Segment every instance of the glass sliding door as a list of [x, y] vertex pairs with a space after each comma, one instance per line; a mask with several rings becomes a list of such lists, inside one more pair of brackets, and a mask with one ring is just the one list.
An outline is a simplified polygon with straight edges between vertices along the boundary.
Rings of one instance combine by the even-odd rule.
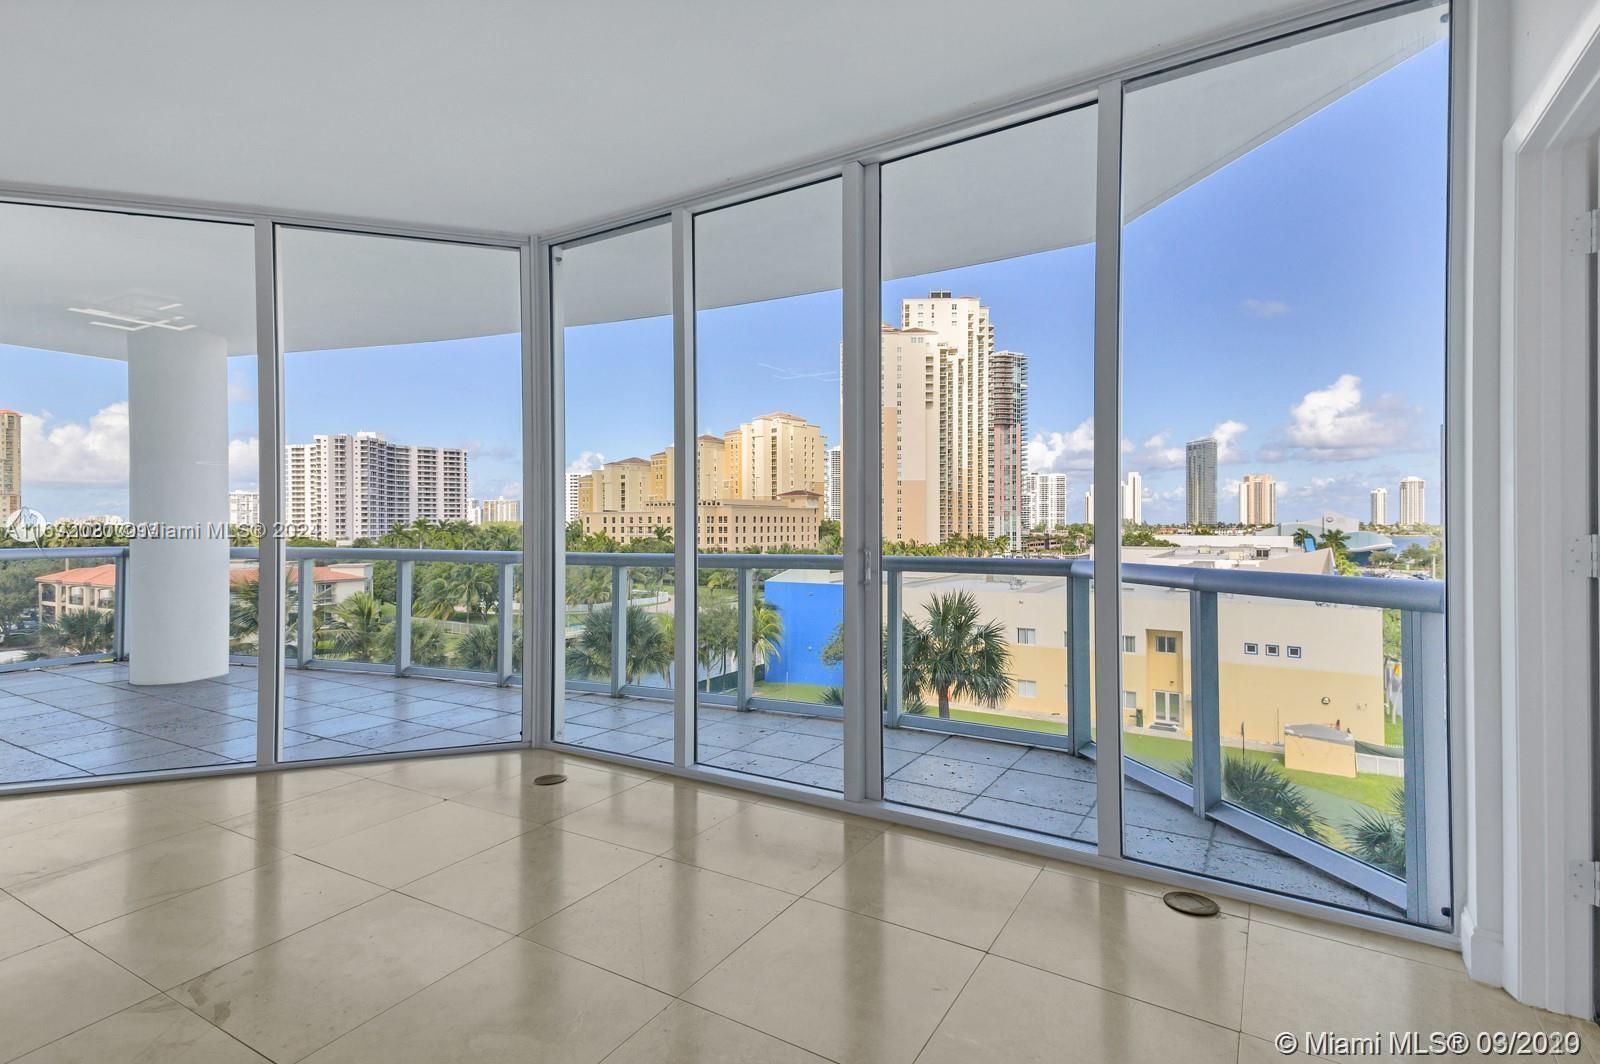
[[244, 560], [257, 534], [258, 473], [253, 234], [252, 226], [5, 203], [0, 206], [0, 785], [249, 763], [256, 758], [256, 589]]
[[670, 763], [674, 760], [674, 465], [673, 365], [671, 227], [665, 220], [553, 250], [556, 355], [563, 374], [565, 424], [563, 506], [565, 530], [562, 661], [566, 679], [556, 695], [552, 736], [558, 741]]
[[698, 215], [694, 219], [697, 379], [696, 514], [698, 551], [696, 653], [697, 763], [837, 792], [842, 790], [843, 594], [839, 524], [843, 450], [841, 442], [842, 228], [841, 181], [834, 179]]
[[521, 739], [519, 586], [522, 558], [522, 449], [520, 261], [514, 249], [280, 226], [277, 232], [284, 367], [284, 515], [287, 536], [288, 651], [281, 739], [282, 760], [294, 761], [497, 743]]
[[1124, 109], [1122, 292], [1122, 475], [1141, 486], [1143, 512], [1123, 510], [1121, 666], [1125, 855], [1142, 861], [1423, 924], [1449, 926], [1449, 873], [1441, 565], [1445, 333], [1448, 50], [1443, 6], [1423, 5], [1348, 22], [1127, 86]]
[[882, 168], [882, 395], [874, 416], [881, 444], [886, 689], [883, 738], [883, 796], [889, 801], [1087, 843], [1097, 839], [1089, 656], [1090, 548], [1092, 544], [1095, 107], [1086, 106], [886, 164]]

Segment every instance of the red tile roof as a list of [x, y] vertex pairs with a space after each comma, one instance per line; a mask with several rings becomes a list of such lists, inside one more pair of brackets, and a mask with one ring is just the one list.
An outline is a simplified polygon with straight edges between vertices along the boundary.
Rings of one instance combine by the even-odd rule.
[[[329, 567], [317, 566], [314, 570], [314, 580], [318, 583], [326, 583], [356, 581], [366, 581], [366, 576], [359, 573], [353, 573]], [[242, 567], [229, 570], [230, 584], [258, 583], [259, 579], [259, 569]]]
[[64, 585], [85, 585], [110, 588], [115, 586], [116, 566], [112, 564], [104, 564], [95, 566], [82, 567], [36, 576], [36, 583], [48, 583]]

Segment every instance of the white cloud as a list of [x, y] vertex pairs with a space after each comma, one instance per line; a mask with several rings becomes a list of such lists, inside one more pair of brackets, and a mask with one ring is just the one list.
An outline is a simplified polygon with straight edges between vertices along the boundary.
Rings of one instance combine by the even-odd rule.
[[1331, 460], [1367, 459], [1393, 450], [1406, 444], [1410, 433], [1409, 424], [1420, 411], [1408, 411], [1393, 397], [1381, 396], [1372, 405], [1364, 401], [1360, 376], [1344, 374], [1326, 388], [1309, 392], [1291, 408], [1291, 422], [1283, 429], [1288, 453], [1297, 457]]
[[228, 462], [230, 486], [241, 489], [256, 488], [259, 482], [259, 441], [256, 436], [246, 439], [234, 439], [229, 441], [228, 454]]
[[1226, 420], [1213, 427], [1211, 435], [1218, 442], [1218, 462], [1240, 461], [1244, 457], [1236, 445], [1238, 437], [1248, 430], [1247, 424], [1234, 420]]
[[1092, 468], [1094, 436], [1092, 419], [1086, 419], [1068, 433], [1048, 432], [1035, 435], [1028, 445], [1028, 469], [1032, 472], [1051, 472], [1084, 471]]
[[584, 451], [570, 462], [566, 471], [570, 473], [585, 474], [590, 473], [600, 468], [605, 462], [603, 454], [593, 451]]
[[1267, 318], [1279, 316], [1289, 313], [1291, 307], [1284, 301], [1253, 298], [1247, 298], [1242, 301], [1242, 309], [1249, 315], [1259, 318]]
[[22, 414], [22, 449], [25, 480], [35, 484], [124, 484], [128, 477], [128, 403], [123, 401], [108, 405], [91, 416], [87, 424], [76, 422], [56, 422], [48, 411], [38, 414]]
[[1185, 448], [1169, 444], [1169, 432], [1164, 431], [1150, 436], [1137, 446], [1127, 439], [1122, 442], [1122, 450], [1128, 457], [1124, 464], [1126, 468], [1155, 470], [1183, 467], [1185, 459]]
[[522, 486], [521, 482], [507, 482], [501, 487], [499, 497], [507, 499], [520, 499], [522, 496]]

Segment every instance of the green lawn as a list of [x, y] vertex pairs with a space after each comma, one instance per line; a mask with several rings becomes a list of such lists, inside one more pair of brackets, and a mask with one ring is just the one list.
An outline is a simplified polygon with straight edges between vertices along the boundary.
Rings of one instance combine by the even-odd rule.
[[[968, 723], [1023, 730], [1061, 734], [1068, 733], [1065, 718], [1059, 720], [955, 708], [951, 709], [951, 719]], [[930, 708], [926, 713], [906, 715], [937, 719], [937, 708]]]
[[[1325, 824], [1327, 840], [1340, 848], [1345, 848], [1341, 829], [1364, 810], [1389, 811], [1390, 795], [1400, 784], [1394, 777], [1366, 774], [1347, 778], [1284, 768], [1283, 755], [1273, 752], [1232, 748], [1224, 751], [1225, 756], [1242, 756], [1250, 760], [1271, 762], [1303, 790]], [[1191, 749], [1189, 741], [1138, 734], [1123, 734], [1124, 754], [1152, 767], [1173, 774], [1189, 760]]]
[[1403, 728], [1403, 721], [1398, 718], [1385, 720], [1385, 745], [1393, 747], [1403, 747], [1404, 743]]
[[760, 681], [755, 686], [755, 692], [758, 696], [777, 699], [783, 699], [814, 704], [823, 702], [825, 693], [829, 690], [828, 686], [820, 684]]

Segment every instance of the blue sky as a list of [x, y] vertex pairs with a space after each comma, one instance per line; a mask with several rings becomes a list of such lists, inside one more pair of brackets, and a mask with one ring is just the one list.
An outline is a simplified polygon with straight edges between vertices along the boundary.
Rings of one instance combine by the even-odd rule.
[[[1391, 520], [1398, 514], [1398, 479], [1415, 474], [1427, 480], [1429, 519], [1438, 519], [1443, 398], [1446, 51], [1442, 42], [1395, 68], [1129, 223], [1124, 236], [1123, 465], [1144, 475], [1146, 520], [1182, 519], [1183, 442], [1221, 430], [1220, 517], [1237, 518], [1236, 482], [1245, 472], [1271, 472], [1280, 483], [1280, 518], [1310, 520], [1330, 510], [1366, 519], [1370, 488], [1388, 487]], [[884, 316], [896, 321], [900, 299], [942, 289], [979, 296], [990, 307], [999, 346], [1028, 353], [1034, 467], [1068, 472], [1077, 516], [1092, 454], [1092, 247], [1084, 246], [886, 283]], [[771, 408], [788, 409], [818, 423], [832, 440], [838, 439], [839, 293], [829, 292], [700, 313], [698, 320], [701, 430], [719, 432]], [[575, 468], [657, 450], [671, 438], [671, 334], [666, 318], [567, 330], [568, 455]], [[1139, 97], [1133, 94], [1127, 111], [1128, 136], [1137, 136]]]
[[[1368, 489], [1387, 486], [1394, 515], [1400, 477], [1414, 473], [1427, 480], [1429, 518], [1439, 516], [1439, 432], [1443, 417], [1445, 48], [1441, 43], [1376, 79], [1130, 223], [1124, 236], [1123, 465], [1144, 474], [1147, 520], [1181, 518], [1183, 441], [1223, 429], [1221, 517], [1237, 516], [1227, 484], [1247, 472], [1270, 472], [1282, 482], [1280, 516], [1287, 520], [1336, 511], [1366, 518]], [[520, 495], [520, 390], [516, 339], [508, 337], [292, 355], [286, 361], [288, 440], [297, 443], [318, 432], [377, 430], [399, 442], [468, 447], [474, 495]], [[1031, 452], [1036, 467], [1068, 471], [1077, 517], [1091, 453], [1092, 248], [1078, 247], [885, 284], [884, 316], [895, 321], [900, 298], [946, 288], [978, 296], [990, 307], [999, 345], [1029, 355]], [[117, 362], [0, 346], [0, 404], [31, 415], [24, 453], [25, 501], [50, 517], [126, 512], [126, 367]], [[827, 292], [700, 313], [700, 429], [717, 433], [771, 409], [791, 409], [838, 439], [839, 292]], [[672, 438], [671, 322], [658, 318], [567, 330], [567, 459], [577, 467], [658, 450]], [[254, 486], [255, 362], [237, 357], [230, 367], [230, 428], [235, 486]], [[1137, 136], [1138, 94], [1127, 105], [1128, 136]]]

